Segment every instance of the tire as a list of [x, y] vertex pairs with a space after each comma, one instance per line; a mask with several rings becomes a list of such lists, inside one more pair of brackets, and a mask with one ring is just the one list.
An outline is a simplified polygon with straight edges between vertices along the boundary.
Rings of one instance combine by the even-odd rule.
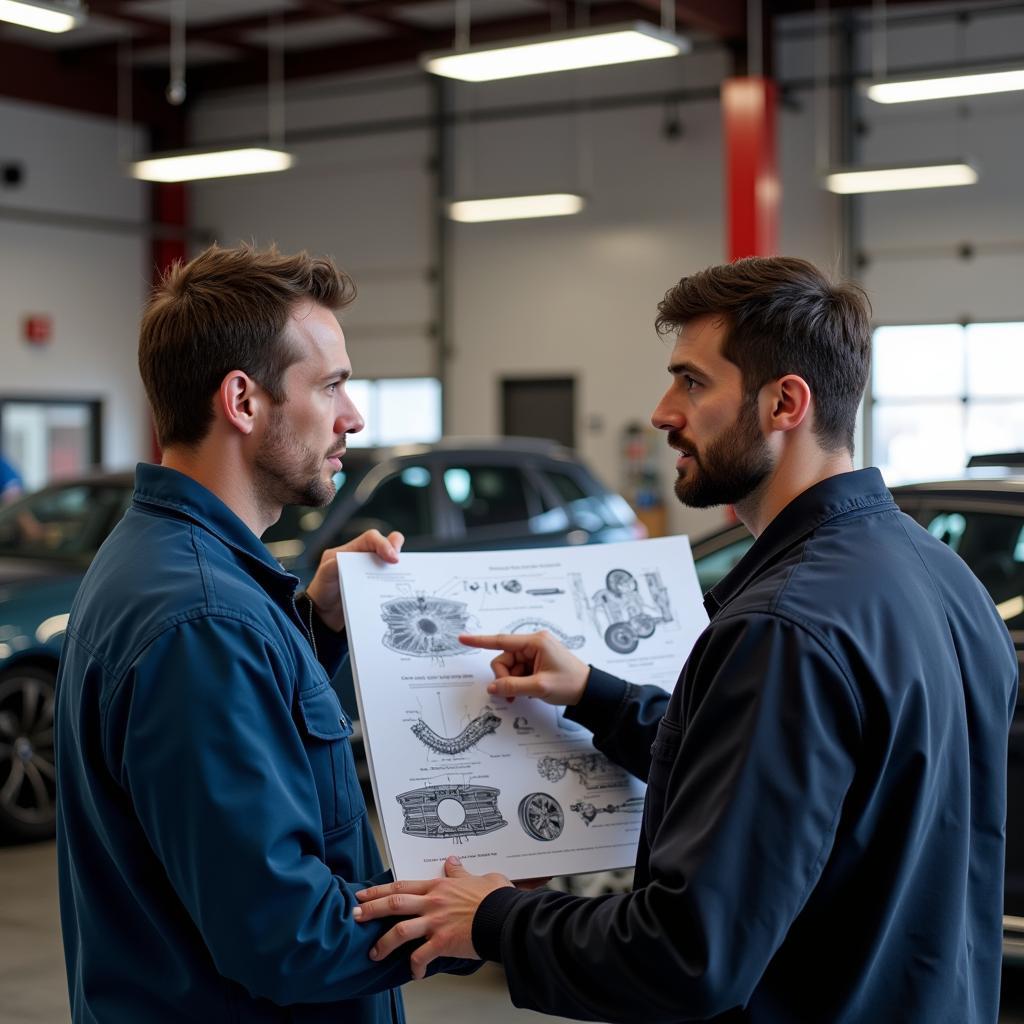
[[536, 792], [525, 796], [519, 804], [518, 815], [521, 827], [533, 839], [544, 842], [552, 841], [560, 835], [564, 826], [564, 813], [561, 806], [555, 798], [546, 793]]
[[55, 672], [38, 666], [13, 666], [0, 674], [0, 838], [20, 843], [51, 838], [55, 832], [56, 809], [56, 778], [54, 768], [53, 724]]
[[619, 654], [628, 654], [633, 652], [638, 645], [638, 638], [631, 625], [627, 622], [612, 623], [606, 630], [604, 637], [605, 643], [610, 649]]

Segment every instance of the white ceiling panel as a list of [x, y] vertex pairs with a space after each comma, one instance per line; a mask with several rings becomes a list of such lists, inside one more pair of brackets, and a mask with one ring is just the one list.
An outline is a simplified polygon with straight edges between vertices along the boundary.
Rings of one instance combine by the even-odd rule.
[[[391, 33], [386, 26], [353, 16], [335, 17], [295, 23], [283, 26], [280, 33], [285, 49], [303, 49], [336, 43], [355, 42], [383, 37]], [[245, 34], [246, 41], [259, 45], [268, 45], [273, 33], [267, 30], [254, 30]]]
[[[189, 25], [207, 25], [292, 10], [298, 6], [291, 0], [200, 0], [194, 0], [186, 3], [186, 20]], [[139, 16], [168, 22], [175, 16], [179, 6], [176, 0], [136, 0], [130, 6], [131, 12]]]

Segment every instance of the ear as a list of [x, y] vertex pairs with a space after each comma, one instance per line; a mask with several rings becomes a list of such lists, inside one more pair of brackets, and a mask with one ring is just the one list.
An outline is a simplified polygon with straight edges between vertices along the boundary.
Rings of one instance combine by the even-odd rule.
[[812, 393], [806, 381], [796, 374], [789, 374], [774, 381], [766, 389], [770, 405], [768, 412], [770, 430], [789, 431], [799, 426], [809, 417], [813, 403]]
[[241, 370], [231, 370], [222, 380], [215, 399], [219, 410], [229, 425], [243, 434], [248, 435], [254, 430], [258, 417], [267, 402], [267, 395], [251, 377]]

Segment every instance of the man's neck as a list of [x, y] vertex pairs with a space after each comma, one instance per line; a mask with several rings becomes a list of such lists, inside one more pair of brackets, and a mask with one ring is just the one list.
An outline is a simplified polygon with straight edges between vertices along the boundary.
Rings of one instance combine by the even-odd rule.
[[258, 501], [253, 482], [244, 462], [237, 454], [229, 457], [217, 452], [216, 447], [204, 442], [195, 448], [173, 446], [164, 450], [161, 464], [188, 476], [213, 493], [229, 508], [259, 537], [280, 517], [281, 508], [266, 508]]
[[833, 453], [823, 452], [815, 446], [812, 452], [791, 450], [782, 455], [774, 471], [754, 493], [735, 506], [737, 515], [755, 537], [760, 536], [774, 518], [799, 495], [823, 480], [853, 470], [852, 456], [846, 449]]

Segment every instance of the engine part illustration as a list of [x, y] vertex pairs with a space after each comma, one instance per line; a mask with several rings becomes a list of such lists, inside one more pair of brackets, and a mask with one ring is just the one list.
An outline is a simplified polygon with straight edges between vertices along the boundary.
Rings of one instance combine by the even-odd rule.
[[513, 729], [518, 733], [533, 732], [533, 728], [529, 725], [529, 721], [525, 716], [517, 715], [514, 720], [513, 725]]
[[585, 788], [589, 790], [599, 790], [621, 788], [629, 783], [625, 772], [600, 753], [589, 753], [564, 756], [543, 756], [537, 762], [538, 773], [550, 782], [555, 783], [559, 781], [570, 771], [574, 773]]
[[518, 810], [519, 822], [526, 833], [535, 840], [547, 842], [558, 838], [564, 828], [564, 813], [561, 806], [555, 798], [543, 792], [534, 792], [521, 799]]
[[618, 568], [608, 571], [604, 588], [588, 597], [579, 573], [570, 574], [578, 615], [582, 620], [585, 615], [589, 617], [595, 629], [610, 649], [619, 654], [630, 654], [637, 648], [640, 640], [651, 637], [659, 624], [674, 621], [668, 591], [657, 571], [643, 573], [651, 604], [645, 601], [636, 577], [627, 570]]
[[570, 810], [580, 815], [586, 825], [589, 826], [599, 814], [642, 814], [644, 807], [644, 797], [632, 797], [619, 804], [610, 803], [604, 806], [597, 806], [591, 802], [577, 801], [570, 805]]
[[411, 726], [411, 730], [422, 743], [436, 752], [449, 755], [461, 754], [470, 749], [486, 736], [494, 732], [501, 724], [501, 720], [491, 709], [486, 709], [468, 723], [464, 729], [456, 736], [446, 737], [436, 733], [422, 718]]
[[527, 618], [518, 620], [504, 627], [503, 632], [508, 633], [517, 633], [534, 632], [546, 630], [556, 637], [569, 649], [579, 649], [585, 642], [585, 635], [569, 635], [549, 621], [536, 618]]
[[508, 824], [502, 817], [497, 805], [498, 788], [479, 785], [451, 785], [428, 786], [396, 795], [404, 816], [403, 833], [417, 837], [461, 840], [468, 837], [484, 835], [504, 827]]
[[439, 657], [473, 653], [473, 649], [465, 647], [458, 642], [458, 633], [465, 632], [469, 614], [464, 603], [446, 599], [419, 595], [388, 600], [381, 605], [381, 615], [388, 629], [382, 640], [384, 646], [398, 653], [422, 657]]
[[503, 580], [501, 585], [508, 593], [519, 593], [523, 590], [521, 583], [516, 579]]
[[560, 595], [566, 593], [563, 589], [556, 587], [547, 587], [543, 588], [537, 588], [527, 589], [526, 593], [530, 595], [546, 596]]

